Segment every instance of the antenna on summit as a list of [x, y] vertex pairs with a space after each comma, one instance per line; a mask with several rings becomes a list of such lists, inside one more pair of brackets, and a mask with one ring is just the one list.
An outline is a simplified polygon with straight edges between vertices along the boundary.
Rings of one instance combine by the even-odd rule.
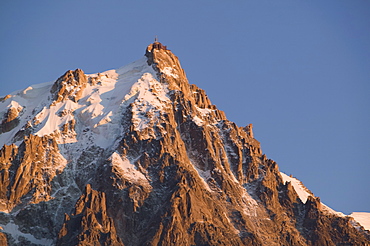
[[159, 42], [158, 41], [157, 34], [155, 37], [155, 40], [153, 44], [152, 45], [153, 48], [155, 49], [162, 50], [160, 49], [164, 50], [167, 50], [167, 47], [163, 45]]

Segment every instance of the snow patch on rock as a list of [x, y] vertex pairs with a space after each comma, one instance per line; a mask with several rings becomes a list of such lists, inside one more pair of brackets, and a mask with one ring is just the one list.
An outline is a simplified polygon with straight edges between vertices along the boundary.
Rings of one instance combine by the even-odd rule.
[[314, 196], [302, 183], [302, 182], [295, 178], [289, 176], [284, 173], [280, 172], [281, 175], [283, 179], [284, 184], [288, 183], [289, 181], [292, 185], [297, 194], [303, 203], [307, 203], [306, 202], [309, 196], [315, 197]]
[[145, 185], [149, 185], [149, 182], [145, 175], [136, 169], [136, 166], [128, 159], [124, 157], [121, 157], [118, 153], [114, 152], [110, 158], [110, 160], [114, 169], [124, 178], [134, 183], [140, 183]]
[[[32, 243], [32, 244], [39, 245], [51, 245], [53, 244], [53, 240], [44, 238], [40, 239], [35, 238], [32, 234], [24, 233], [21, 231], [19, 229], [18, 225], [15, 224], [11, 222], [5, 225], [2, 225], [2, 230], [3, 232], [8, 234], [14, 239], [16, 244], [23, 245], [22, 243], [25, 243], [24, 240], [25, 239]], [[23, 240], [21, 239], [24, 238]]]
[[168, 94], [168, 90], [167, 85], [160, 83], [152, 73], [145, 73], [132, 87], [130, 93], [124, 98], [127, 100], [135, 96], [137, 97], [132, 105], [132, 118], [134, 125], [136, 131], [141, 131], [151, 126], [156, 122], [154, 122], [160, 118], [161, 112], [166, 106], [166, 104], [171, 102]]
[[212, 192], [212, 191], [209, 186], [207, 182], [208, 180], [208, 179], [212, 178], [210, 171], [210, 170], [203, 171], [200, 169], [196, 167], [197, 166], [193, 164], [194, 169], [196, 170], [198, 174], [202, 181], [202, 182], [207, 190], [211, 192]]
[[174, 78], [179, 78], [179, 76], [175, 73], [173, 72], [177, 71], [173, 68], [171, 67], [164, 67], [161, 71], [168, 76], [170, 76]]
[[[281, 175], [283, 179], [284, 184], [286, 184], [286, 182], [290, 182], [292, 185], [297, 194], [303, 203], [307, 203], [306, 202], [309, 196], [315, 197], [303, 184], [301, 181], [295, 178], [289, 176], [284, 173], [280, 172]], [[346, 216], [346, 215], [340, 212], [338, 212], [329, 207], [323, 203], [321, 203], [321, 209], [326, 212], [342, 217]]]
[[193, 122], [197, 125], [199, 126], [203, 126], [204, 122], [204, 121], [197, 116], [194, 116], [193, 118]]

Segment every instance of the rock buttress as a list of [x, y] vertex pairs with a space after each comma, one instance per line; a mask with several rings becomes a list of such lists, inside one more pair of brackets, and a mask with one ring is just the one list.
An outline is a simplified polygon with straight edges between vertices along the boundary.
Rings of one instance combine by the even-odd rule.
[[28, 203], [38, 203], [42, 201], [47, 201], [51, 199], [51, 182], [55, 176], [62, 171], [66, 164], [66, 160], [61, 156], [55, 139], [48, 137], [39, 137], [35, 135], [29, 135], [20, 146], [19, 148], [14, 144], [9, 146], [4, 145], [0, 152], [0, 180], [1, 184], [0, 193], [0, 199], [3, 209], [10, 211], [17, 205], [23, 202]]
[[74, 213], [70, 216], [66, 214], [63, 226], [59, 233], [58, 238], [57, 245], [106, 245], [123, 246], [123, 244], [116, 234], [116, 230], [114, 224], [113, 219], [107, 215], [106, 204], [106, 197], [104, 192], [95, 191], [88, 183], [84, 192], [76, 203]]
[[57, 79], [53, 85], [50, 92], [52, 93], [53, 97], [54, 103], [62, 102], [68, 99], [73, 100], [71, 101], [77, 102], [81, 98], [83, 91], [87, 86], [88, 78], [81, 69], [77, 69], [73, 71], [71, 70], [67, 71], [64, 75]]

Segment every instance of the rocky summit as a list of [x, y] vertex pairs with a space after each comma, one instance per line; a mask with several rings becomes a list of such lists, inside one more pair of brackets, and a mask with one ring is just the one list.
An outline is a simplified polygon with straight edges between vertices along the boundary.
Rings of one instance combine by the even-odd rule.
[[225, 245], [370, 245], [370, 232], [352, 218], [334, 211], [322, 203], [298, 180], [280, 172], [277, 163], [263, 155], [259, 141], [254, 138], [252, 124], [241, 128], [226, 118], [224, 113], [213, 105], [203, 90], [189, 83], [177, 57], [165, 46], [156, 41], [148, 46], [143, 58], [119, 69], [93, 74], [86, 74], [80, 69], [68, 71], [54, 82], [35, 85], [0, 98], [0, 245]]

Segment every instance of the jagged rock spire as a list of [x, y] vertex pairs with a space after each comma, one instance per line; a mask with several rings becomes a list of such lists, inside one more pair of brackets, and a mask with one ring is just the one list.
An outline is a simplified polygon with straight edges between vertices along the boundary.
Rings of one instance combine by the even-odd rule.
[[55, 103], [64, 101], [68, 99], [72, 100], [76, 103], [81, 97], [82, 93], [84, 89], [87, 85], [87, 81], [88, 81], [87, 77], [81, 69], [77, 69], [73, 71], [71, 70], [67, 71], [63, 76], [56, 80], [51, 89], [51, 92], [53, 95]]
[[155, 70], [160, 81], [168, 83], [171, 89], [182, 90], [186, 95], [189, 91], [189, 84], [185, 73], [180, 64], [178, 57], [171, 52], [166, 46], [159, 42], [155, 38], [155, 42], [151, 44], [147, 47], [145, 55], [148, 59], [147, 61], [150, 66]]

